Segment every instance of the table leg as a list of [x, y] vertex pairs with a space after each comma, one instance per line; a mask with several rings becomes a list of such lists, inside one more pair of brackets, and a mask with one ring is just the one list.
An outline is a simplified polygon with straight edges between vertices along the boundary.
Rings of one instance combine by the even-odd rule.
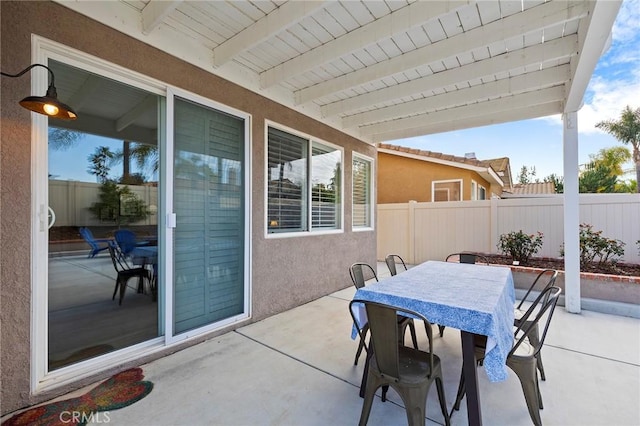
[[466, 331], [461, 331], [462, 348], [463, 358], [463, 371], [466, 389], [467, 409], [468, 424], [471, 426], [482, 426], [482, 421], [480, 403], [477, 380], [477, 372], [474, 339], [474, 334]]

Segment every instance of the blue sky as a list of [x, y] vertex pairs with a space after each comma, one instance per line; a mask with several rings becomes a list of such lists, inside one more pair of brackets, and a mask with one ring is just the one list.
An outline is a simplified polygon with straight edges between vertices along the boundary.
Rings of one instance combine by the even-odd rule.
[[[614, 138], [594, 127], [597, 122], [610, 119], [618, 119], [623, 108], [629, 104], [633, 109], [640, 107], [640, 0], [624, 0], [612, 31], [612, 43], [610, 49], [601, 57], [585, 94], [584, 105], [578, 113], [579, 142], [579, 160], [581, 164], [589, 161], [590, 154], [596, 154], [600, 149], [623, 145]], [[522, 166], [535, 167], [537, 177], [541, 180], [550, 174], [563, 175], [562, 124], [560, 115], [538, 119], [528, 120], [398, 140], [387, 142], [396, 145], [462, 156], [466, 153], [475, 152], [477, 158], [482, 160], [507, 156], [510, 160], [512, 174], [515, 182]], [[634, 178], [634, 175], [625, 175], [625, 179]], [[629, 162], [626, 168], [634, 167]]]

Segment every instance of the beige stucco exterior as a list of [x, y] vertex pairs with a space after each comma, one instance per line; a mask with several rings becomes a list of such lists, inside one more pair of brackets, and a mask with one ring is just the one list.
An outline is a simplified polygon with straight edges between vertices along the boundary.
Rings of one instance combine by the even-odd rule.
[[378, 168], [377, 173], [378, 193], [377, 204], [398, 203], [403, 203], [413, 200], [420, 202], [432, 202], [432, 181], [462, 180], [462, 200], [471, 200], [471, 186], [472, 181], [486, 188], [487, 198], [490, 198], [492, 192], [496, 194], [496, 184], [493, 188], [490, 183], [480, 176], [478, 172], [460, 167], [398, 155], [383, 152], [379, 152], [377, 164]]
[[[351, 285], [347, 271], [350, 264], [357, 261], [374, 263], [376, 259], [376, 230], [351, 232], [351, 175], [352, 153], [356, 151], [375, 159], [374, 147], [149, 46], [141, 42], [51, 2], [19, 2], [1, 1], [1, 47], [2, 71], [19, 72], [31, 63], [31, 35], [35, 34], [247, 113], [251, 114], [251, 203], [252, 225], [251, 248], [251, 323]], [[30, 388], [32, 297], [48, 297], [44, 294], [32, 295], [31, 265], [32, 261], [31, 223], [35, 213], [31, 201], [32, 187], [31, 114], [18, 105], [18, 101], [30, 93], [30, 77], [26, 76], [14, 79], [2, 78], [0, 172], [1, 197], [0, 201], [1, 345], [0, 377], [2, 414], [39, 402], [109, 375], [114, 371], [96, 371], [94, 375], [59, 388], [34, 394]], [[265, 120], [270, 120], [328, 142], [344, 147], [344, 232], [331, 234], [275, 239], [265, 239], [265, 184]], [[181, 348], [170, 347], [165, 350], [120, 366], [120, 370], [160, 357]], [[211, 337], [225, 330], [220, 330], [182, 345], [187, 346]]]

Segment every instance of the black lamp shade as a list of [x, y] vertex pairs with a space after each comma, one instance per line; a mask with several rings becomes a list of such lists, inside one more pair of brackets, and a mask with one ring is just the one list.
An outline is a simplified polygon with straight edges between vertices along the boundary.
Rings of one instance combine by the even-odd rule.
[[74, 120], [77, 118], [77, 114], [67, 105], [57, 100], [57, 93], [54, 86], [49, 86], [46, 96], [41, 97], [37, 96], [29, 96], [20, 101], [20, 105], [29, 110], [45, 115], [65, 120]]

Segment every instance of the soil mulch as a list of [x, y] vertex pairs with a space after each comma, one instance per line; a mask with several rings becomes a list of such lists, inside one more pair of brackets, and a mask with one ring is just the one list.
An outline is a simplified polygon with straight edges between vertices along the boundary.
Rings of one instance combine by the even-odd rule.
[[[640, 264], [617, 263], [615, 266], [609, 267], [594, 265], [580, 268], [582, 272], [587, 272], [611, 275], [640, 276]], [[531, 258], [526, 265], [522, 264], [519, 266], [525, 266], [548, 269], [564, 270], [564, 259], [548, 258]], [[492, 254], [483, 254], [491, 263], [507, 265], [512, 265], [512, 259], [508, 256]]]

